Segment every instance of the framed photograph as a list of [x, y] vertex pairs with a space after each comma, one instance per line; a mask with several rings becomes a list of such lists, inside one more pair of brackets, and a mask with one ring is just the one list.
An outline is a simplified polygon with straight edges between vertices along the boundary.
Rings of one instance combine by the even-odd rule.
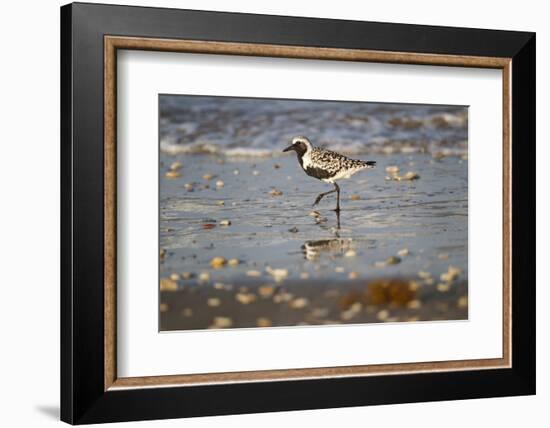
[[75, 424], [535, 394], [535, 37], [534, 33], [87, 4], [76, 4], [61, 7], [61, 190], [62, 194], [61, 373], [61, 418]]

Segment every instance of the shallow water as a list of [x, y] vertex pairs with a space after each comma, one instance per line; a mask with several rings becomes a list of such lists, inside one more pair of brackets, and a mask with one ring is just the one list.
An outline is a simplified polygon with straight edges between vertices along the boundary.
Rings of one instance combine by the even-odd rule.
[[[348, 103], [293, 103], [281, 100], [253, 104], [249, 100], [162, 96], [161, 103], [160, 226], [161, 330], [404, 321], [467, 319], [468, 204], [467, 113], [462, 107]], [[334, 194], [325, 197], [316, 208], [311, 208], [316, 195], [333, 187], [303, 174], [294, 153], [281, 154], [291, 135], [305, 134], [317, 143], [350, 154], [359, 159], [377, 161], [377, 168], [361, 171], [350, 179], [341, 181], [341, 214], [336, 216]], [[173, 162], [181, 162], [180, 177], [165, 177]], [[414, 180], [395, 180], [410, 171], [420, 176]], [[388, 166], [400, 168], [396, 174], [386, 172]], [[219, 266], [211, 266], [213, 258], [223, 258]]]
[[[365, 171], [346, 181], [341, 182], [342, 194], [341, 228], [337, 230], [334, 195], [326, 196], [314, 209], [311, 205], [317, 194], [333, 187], [306, 176], [299, 167], [294, 156], [250, 162], [236, 160], [219, 165], [214, 157], [194, 155], [181, 180], [165, 180], [162, 185], [160, 246], [178, 256], [165, 261], [165, 269], [179, 271], [208, 269], [211, 257], [240, 258], [245, 262], [230, 270], [231, 277], [236, 278], [247, 270], [269, 263], [273, 267], [290, 268], [290, 277], [298, 278], [300, 271], [335, 279], [341, 276], [327, 265], [339, 254], [351, 249], [358, 251], [358, 256], [339, 260], [342, 266], [360, 273], [386, 275], [388, 268], [378, 268], [372, 264], [397, 254], [400, 249], [408, 248], [413, 254], [391, 269], [390, 275], [414, 275], [421, 269], [432, 269], [440, 274], [450, 264], [467, 267], [467, 211], [466, 176], [463, 162], [451, 157], [436, 163], [427, 155], [392, 156], [379, 159], [379, 168]], [[413, 181], [385, 181], [384, 165], [389, 162], [422, 171], [421, 179]], [[203, 230], [202, 224], [231, 220], [231, 226], [218, 226], [210, 230]], [[316, 209], [326, 221], [318, 224], [315, 217], [308, 215]], [[191, 192], [184, 189], [183, 183], [198, 183]], [[205, 171], [216, 176], [208, 181], [202, 179]], [[220, 270], [212, 276], [223, 278], [229, 273]], [[282, 191], [282, 196], [272, 196], [269, 192], [274, 189]], [[219, 179], [226, 183], [220, 189], [214, 184]], [[443, 253], [449, 256], [446, 261], [437, 257]], [[361, 200], [350, 200], [351, 195], [358, 196]], [[209, 184], [208, 190], [200, 187]]]
[[[418, 278], [418, 271], [428, 271], [436, 282], [450, 265], [460, 268], [462, 281], [467, 278], [467, 174], [466, 161], [452, 157], [436, 161], [431, 156], [414, 154], [377, 157], [377, 169], [363, 171], [349, 180], [342, 181], [340, 228], [334, 208], [336, 199], [329, 194], [316, 208], [321, 217], [311, 217], [312, 203], [318, 193], [329, 190], [331, 186], [305, 176], [293, 155], [253, 160], [223, 159], [208, 155], [181, 156], [183, 177], [173, 180], [161, 178], [160, 245], [167, 252], [161, 264], [161, 278], [176, 272], [192, 272], [196, 277], [179, 282], [181, 289], [199, 287], [218, 295], [211, 287], [216, 281], [234, 287], [245, 285], [251, 288], [274, 281], [266, 267], [289, 270], [285, 282], [298, 287], [302, 278], [336, 285], [342, 289], [357, 281], [385, 278]], [[413, 181], [386, 180], [386, 165], [397, 165], [404, 171], [412, 170], [419, 172], [420, 178]], [[238, 265], [215, 269], [209, 264], [214, 257], [240, 260]], [[390, 265], [381, 263], [393, 256], [400, 259], [399, 263]], [[208, 272], [210, 279], [203, 284], [198, 278], [201, 272]], [[162, 171], [175, 158], [163, 156]], [[261, 271], [261, 276], [252, 278], [246, 275], [249, 270]], [[193, 183], [193, 191], [185, 190], [184, 183]], [[230, 220], [231, 226], [220, 226], [221, 220]], [[209, 181], [201, 178], [206, 173], [214, 176]], [[281, 191], [280, 197], [269, 193], [274, 189]], [[185, 328], [185, 317], [181, 324], [169, 328]], [[216, 187], [217, 180], [225, 182], [223, 187]], [[216, 225], [211, 229], [203, 229], [204, 224]], [[461, 293], [465, 294], [465, 283], [461, 284]]]

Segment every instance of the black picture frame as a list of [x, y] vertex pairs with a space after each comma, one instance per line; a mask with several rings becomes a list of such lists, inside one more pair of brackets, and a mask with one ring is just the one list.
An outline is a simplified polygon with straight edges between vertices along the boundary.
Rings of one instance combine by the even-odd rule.
[[[61, 7], [61, 420], [76, 424], [293, 410], [535, 394], [535, 90], [535, 33], [260, 15], [75, 3]], [[436, 54], [502, 57], [512, 58], [512, 319], [512, 368], [354, 377], [118, 390], [104, 390], [104, 245], [104, 160], [103, 141], [104, 35], [109, 35], [358, 49]]]

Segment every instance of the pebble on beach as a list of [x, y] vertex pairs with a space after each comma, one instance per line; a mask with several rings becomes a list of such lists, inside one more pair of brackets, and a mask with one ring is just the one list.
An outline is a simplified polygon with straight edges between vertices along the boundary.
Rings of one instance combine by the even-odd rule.
[[226, 285], [226, 284], [219, 282], [215, 282], [213, 286], [216, 290], [230, 290], [232, 287], [230, 285]]
[[417, 299], [413, 299], [415, 300], [412, 300], [407, 303], [407, 307], [410, 309], [419, 309], [421, 306], [421, 301]]
[[219, 316], [221, 317], [215, 317], [211, 326], [213, 328], [228, 328], [232, 326], [233, 324], [232, 319], [228, 317], [223, 317]]
[[316, 210], [309, 212], [309, 216], [316, 217], [320, 217], [321, 215], [319, 211], [314, 211]]
[[409, 290], [415, 292], [420, 288], [420, 284], [416, 281], [412, 280], [410, 281], [409, 282]]
[[447, 272], [443, 273], [440, 277], [442, 281], [449, 282], [451, 282], [458, 278], [459, 274], [460, 276], [461, 270], [458, 268], [453, 266], [449, 266]]
[[235, 295], [235, 299], [240, 303], [246, 305], [252, 303], [256, 301], [256, 295], [251, 293], [238, 293]]
[[410, 171], [408, 171], [402, 178], [402, 179], [412, 181], [412, 180], [416, 180], [420, 178], [420, 176], [418, 173]]
[[358, 313], [348, 310], [346, 311], [342, 311], [340, 315], [340, 318], [345, 321], [349, 321], [354, 318], [357, 314]]
[[348, 277], [350, 280], [357, 279], [359, 276], [358, 272], [353, 271], [348, 274]]
[[181, 275], [182, 279], [187, 280], [193, 278], [195, 275], [191, 272], [182, 272]]
[[353, 257], [357, 256], [357, 252], [354, 250], [351, 249], [349, 250], [344, 253], [344, 257]]
[[390, 174], [395, 174], [399, 172], [400, 170], [401, 169], [397, 166], [393, 165], [391, 166], [387, 166], [385, 169], [386, 172]]
[[273, 296], [273, 299], [274, 303], [282, 303], [289, 302], [291, 299], [292, 301], [293, 296], [291, 293], [285, 292], [281, 292], [283, 293], [279, 293]]
[[361, 200], [361, 196], [357, 194], [354, 194], [350, 196], [350, 200], [357, 201], [357, 200]]
[[258, 318], [256, 323], [257, 327], [270, 327], [272, 326], [272, 322], [269, 318], [263, 317], [259, 317], [261, 318]]
[[216, 307], [220, 306], [221, 302], [222, 301], [218, 298], [214, 298], [216, 297], [212, 298], [209, 298], [207, 301], [207, 305], [210, 307]]
[[292, 233], [296, 233], [299, 232], [299, 231], [297, 227], [292, 227], [292, 228], [288, 230], [288, 231]]
[[231, 225], [231, 221], [229, 220], [223, 219], [225, 220], [222, 220], [218, 223], [222, 226], [227, 226]]
[[302, 298], [297, 298], [291, 301], [290, 304], [289, 304], [292, 309], [301, 309], [307, 306], [309, 302], [308, 301], [306, 298], [300, 297]]
[[428, 279], [432, 277], [431, 273], [426, 271], [420, 271], [416, 274], [422, 279]]
[[180, 278], [181, 280], [181, 278], [180, 274], [176, 273], [172, 273], [170, 276], [170, 279], [174, 281], [178, 281]]
[[251, 277], [259, 277], [263, 274], [259, 271], [255, 270], [249, 270], [246, 272], [246, 276]]
[[384, 309], [382, 310], [380, 310], [377, 314], [377, 319], [380, 321], [385, 321], [389, 318], [390, 314], [388, 310]]
[[204, 282], [206, 282], [210, 280], [210, 274], [207, 272], [201, 272], [198, 277], [199, 281]]
[[165, 177], [169, 179], [175, 179], [181, 177], [181, 173], [179, 171], [175, 171], [171, 170], [165, 173]]
[[451, 287], [449, 283], [438, 283], [437, 286], [437, 290], [440, 292], [447, 292], [449, 291]]
[[160, 312], [166, 312], [170, 309], [169, 308], [168, 304], [164, 303], [161, 303], [159, 307]]
[[403, 248], [397, 252], [398, 256], [405, 257], [403, 256], [408, 256], [410, 253], [409, 249], [407, 248]]
[[228, 265], [233, 267], [239, 265], [240, 262], [239, 259], [233, 258], [231, 259], [229, 259], [227, 263]]
[[184, 165], [180, 162], [176, 161], [177, 162], [173, 162], [170, 166], [170, 170], [175, 171], [176, 171], [180, 170], [183, 166]]
[[363, 308], [363, 306], [361, 302], [353, 302], [355, 303], [351, 304], [347, 310], [341, 312], [340, 317], [342, 320], [347, 321], [351, 320], [353, 318], [360, 313]]
[[216, 181], [216, 187], [220, 188], [223, 187], [224, 187], [225, 183], [221, 180], [217, 180], [219, 181]]
[[177, 282], [171, 279], [167, 278], [161, 278], [160, 283], [160, 290], [163, 291], [176, 291], [178, 288]]
[[263, 285], [258, 288], [258, 294], [263, 298], [268, 298], [272, 296], [275, 290], [273, 286], [269, 285]]
[[218, 269], [223, 267], [227, 262], [225, 258], [224, 257], [216, 256], [218, 257], [214, 257], [210, 262], [210, 264], [214, 269]]
[[216, 227], [216, 225], [212, 223], [205, 223], [203, 224], [202, 225], [202, 229], [207, 230], [208, 230], [212, 229]]
[[283, 195], [283, 192], [280, 190], [277, 189], [273, 189], [269, 191], [269, 195], [274, 196], [279, 196]]
[[401, 260], [399, 257], [395, 256], [390, 256], [385, 260], [385, 264], [388, 265], [393, 265], [398, 264], [402, 261]]
[[214, 178], [214, 175], [210, 174], [204, 174], [202, 177], [203, 179], [208, 181]]
[[287, 269], [279, 268], [278, 269], [274, 269], [268, 266], [265, 270], [273, 277], [276, 282], [281, 282], [287, 278], [289, 273]]
[[404, 181], [411, 181], [416, 180], [420, 178], [420, 175], [415, 172], [409, 171], [404, 175], [402, 176], [397, 173], [392, 173], [391, 176], [386, 176], [385, 180]]

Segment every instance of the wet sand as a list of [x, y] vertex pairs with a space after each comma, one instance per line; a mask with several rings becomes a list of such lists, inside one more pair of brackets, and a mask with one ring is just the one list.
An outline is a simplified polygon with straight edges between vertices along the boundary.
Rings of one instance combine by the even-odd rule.
[[160, 179], [160, 330], [175, 330], [378, 322], [452, 320], [468, 318], [467, 221], [467, 159], [463, 156], [440, 156], [433, 153], [408, 153], [358, 155], [354, 157], [378, 161], [377, 169], [360, 172], [349, 180], [341, 180], [342, 196], [339, 229], [333, 195], [327, 196], [315, 209], [311, 206], [318, 193], [330, 190], [331, 186], [305, 176], [294, 155], [242, 157], [213, 154], [169, 154], [161, 152]]
[[238, 287], [227, 285], [182, 286], [177, 292], [161, 292], [161, 330], [180, 330], [185, 329], [259, 327], [345, 324], [356, 323], [401, 322], [460, 320], [467, 318], [467, 284], [463, 281], [458, 282], [442, 291], [435, 285], [427, 285], [415, 280], [381, 279], [377, 280], [350, 280], [345, 283], [314, 280], [290, 281], [284, 284], [265, 284], [260, 286], [250, 281], [241, 281]]

